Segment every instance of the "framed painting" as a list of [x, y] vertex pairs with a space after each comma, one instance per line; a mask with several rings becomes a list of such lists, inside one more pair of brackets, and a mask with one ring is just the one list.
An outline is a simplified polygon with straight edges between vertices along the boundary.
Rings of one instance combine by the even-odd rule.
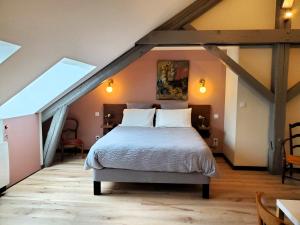
[[188, 87], [189, 65], [189, 61], [185, 60], [159, 60], [157, 64], [157, 81], [156, 96], [157, 100], [187, 100], [188, 96]]

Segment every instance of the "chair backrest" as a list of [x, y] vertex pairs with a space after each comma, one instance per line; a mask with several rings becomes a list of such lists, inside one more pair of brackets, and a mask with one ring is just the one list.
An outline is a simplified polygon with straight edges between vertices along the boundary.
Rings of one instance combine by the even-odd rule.
[[79, 125], [79, 123], [77, 119], [73, 118], [67, 118], [65, 123], [64, 128], [62, 132], [62, 139], [73, 139], [73, 138], [77, 139], [77, 133]]
[[265, 206], [263, 205], [262, 201], [262, 197], [263, 193], [260, 193], [260, 192], [256, 194], [256, 204], [258, 217], [258, 221], [259, 225], [286, 225], [283, 220], [280, 219], [267, 210]]
[[[296, 122], [298, 123], [289, 124], [289, 128], [290, 142], [289, 141], [290, 145], [290, 154], [293, 155], [294, 153], [294, 149], [296, 148], [300, 148], [300, 144], [295, 144], [295, 140], [296, 142], [297, 138], [300, 142], [300, 122]], [[294, 132], [295, 129], [299, 129], [298, 133]]]

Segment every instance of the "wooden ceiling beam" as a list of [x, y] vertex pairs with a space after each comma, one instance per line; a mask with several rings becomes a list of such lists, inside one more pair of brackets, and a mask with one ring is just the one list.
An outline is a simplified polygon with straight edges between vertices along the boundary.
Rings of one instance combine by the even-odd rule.
[[67, 106], [63, 106], [56, 111], [53, 117], [47, 136], [44, 147], [43, 154], [43, 162], [45, 167], [49, 167], [52, 163], [54, 159], [56, 151], [60, 141], [63, 128], [65, 122], [68, 114], [68, 111], [69, 107]]
[[297, 83], [289, 89], [288, 88], [287, 97], [287, 101], [289, 101], [295, 97], [300, 94], [300, 81]]
[[257, 80], [247, 71], [240, 65], [237, 63], [222, 50], [216, 46], [212, 46], [212, 45], [208, 46], [204, 45], [204, 48], [213, 55], [217, 57], [219, 59], [231, 69], [237, 76], [244, 81], [251, 87], [259, 93], [265, 98], [269, 101], [272, 102], [274, 101], [274, 94], [267, 88]]
[[189, 24], [184, 25], [183, 28], [185, 30], [191, 30], [196, 31], [197, 30], [194, 26], [189, 23]]
[[[270, 108], [270, 120], [269, 129], [270, 145], [268, 153], [268, 170], [273, 174], [280, 174], [282, 167], [281, 165], [282, 161], [282, 155], [281, 142], [285, 137], [286, 115], [287, 89], [288, 78], [289, 56], [290, 44], [284, 43], [278, 43], [273, 45], [272, 54], [272, 60], [271, 83], [271, 89], [274, 94], [274, 102]], [[285, 21], [283, 15], [285, 10], [282, 7], [283, 0], [276, 0], [275, 28], [278, 29], [285, 30], [289, 32], [291, 28], [291, 21]]]
[[280, 43], [289, 43], [300, 44], [300, 29], [287, 30], [283, 29], [274, 29], [272, 30], [188, 30], [166, 31], [154, 31], [137, 42], [136, 44], [140, 44], [147, 45], [145, 44], [166, 45], [202, 45], [206, 44], [219, 45], [262, 45]]
[[44, 122], [53, 116], [58, 109], [66, 105], [70, 105], [78, 99], [97, 87], [104, 81], [113, 75], [117, 73], [142, 56], [151, 50], [156, 45], [146, 45], [142, 46], [140, 45], [134, 47], [122, 55], [107, 66], [102, 69], [90, 78], [74, 89], [42, 112], [42, 121]]
[[[88, 93], [94, 89], [105, 80], [114, 75], [145, 54], [157, 45], [137, 45], [132, 48], [105, 67], [96, 73], [90, 78], [65, 95], [42, 112], [42, 120], [43, 122], [52, 117], [58, 109], [66, 105], [70, 105], [84, 95]], [[210, 9], [219, 2], [222, 0], [197, 0], [184, 9], [165, 23], [155, 30], [163, 29], [170, 30], [175, 29], [179, 29], [186, 24], [192, 21], [197, 18]]]

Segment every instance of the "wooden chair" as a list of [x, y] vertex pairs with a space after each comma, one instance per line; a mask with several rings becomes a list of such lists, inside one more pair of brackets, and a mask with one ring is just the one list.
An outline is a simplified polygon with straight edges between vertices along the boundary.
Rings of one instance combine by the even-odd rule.
[[[296, 148], [300, 148], [300, 144], [294, 144], [297, 139], [300, 141], [300, 133], [295, 133], [293, 130], [297, 128], [300, 129], [300, 122], [298, 122], [293, 124], [289, 124], [289, 138], [285, 139], [282, 143], [282, 153], [283, 157], [282, 166], [283, 164], [282, 173], [282, 184], [284, 184], [285, 178], [289, 178], [293, 179], [298, 180], [300, 181], [300, 179], [293, 177], [293, 166], [296, 165], [300, 166], [300, 156], [298, 156], [294, 155], [294, 151]], [[287, 154], [285, 146], [288, 141], [289, 143], [289, 150], [288, 154]], [[285, 175], [289, 170], [289, 176]]]
[[283, 220], [280, 219], [274, 215], [263, 205], [262, 201], [262, 197], [263, 193], [258, 192], [256, 195], [256, 203], [258, 219], [258, 224], [261, 225], [286, 225]]
[[63, 162], [64, 154], [64, 150], [67, 149], [76, 148], [80, 149], [82, 156], [83, 159], [84, 157], [84, 144], [82, 140], [78, 139], [77, 135], [79, 124], [78, 120], [74, 118], [67, 118], [65, 124], [64, 128], [62, 132], [61, 139], [61, 159]]

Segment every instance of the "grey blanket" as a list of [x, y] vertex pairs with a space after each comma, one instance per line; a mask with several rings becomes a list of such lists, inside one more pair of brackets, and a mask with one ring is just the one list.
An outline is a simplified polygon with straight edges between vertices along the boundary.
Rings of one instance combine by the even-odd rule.
[[133, 127], [124, 127], [118, 126], [95, 143], [91, 148], [85, 162], [85, 169], [96, 168], [94, 169], [111, 168], [125, 169], [134, 170], [145, 171], [178, 172], [185, 173], [198, 172], [208, 176], [214, 176], [216, 173], [216, 165], [215, 160], [208, 146], [194, 128], [155, 128]]

